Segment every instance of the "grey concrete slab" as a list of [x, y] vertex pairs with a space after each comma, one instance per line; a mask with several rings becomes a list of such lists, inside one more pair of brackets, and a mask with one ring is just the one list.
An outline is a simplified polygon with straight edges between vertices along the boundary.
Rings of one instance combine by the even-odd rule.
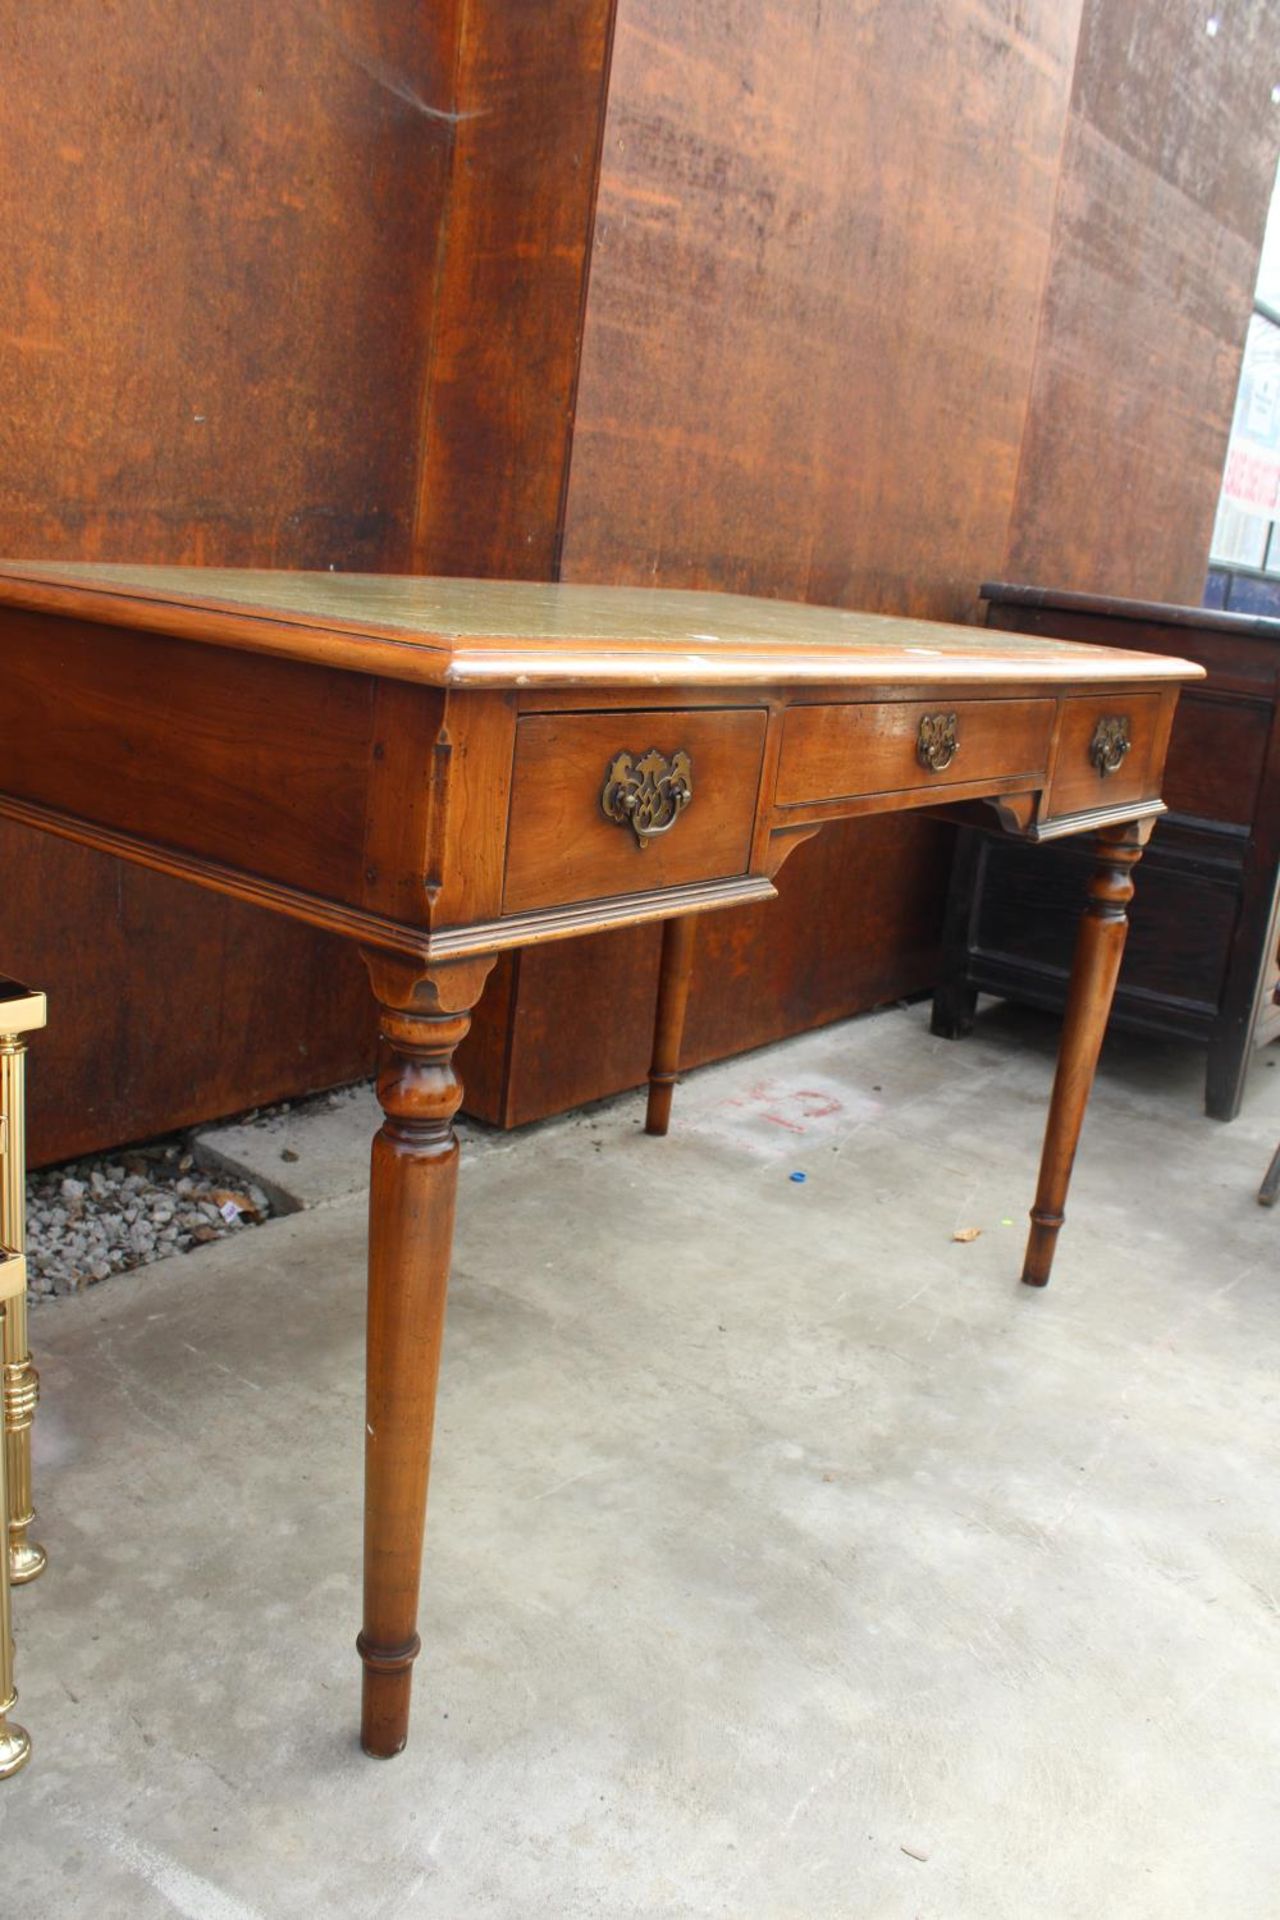
[[368, 1179], [368, 1141], [382, 1119], [370, 1081], [297, 1103], [251, 1120], [223, 1123], [199, 1129], [192, 1137], [192, 1150], [199, 1165], [225, 1179], [260, 1185], [279, 1214], [350, 1198], [366, 1190]]
[[1127, 1042], [1110, 1051], [1090, 1118], [1054, 1286], [1038, 1295], [1015, 1284], [1051, 1065], [1049, 1025], [998, 1009], [960, 1046], [931, 1039], [919, 1007], [854, 1023], [691, 1077], [666, 1143], [643, 1137], [638, 1098], [529, 1132], [466, 1169], [442, 1386], [413, 1743], [394, 1763], [367, 1762], [356, 1747], [363, 1204], [343, 1201], [39, 1309], [33, 1317], [45, 1373], [38, 1484], [51, 1573], [18, 1599], [23, 1716], [38, 1742], [32, 1768], [0, 1793], [0, 1858], [23, 1911], [65, 1920], [283, 1920], [333, 1912], [356, 1920], [723, 1916], [733, 1920], [1172, 1920], [1275, 1912], [1280, 1873], [1280, 1559], [1276, 1414], [1280, 1332], [1280, 1221], [1252, 1198], [1280, 1129], [1278, 1076], [1260, 1069], [1241, 1120], [1225, 1128], [1198, 1115], [1199, 1056]]
[[[366, 1194], [368, 1183], [370, 1137], [382, 1119], [371, 1080], [334, 1090], [249, 1119], [212, 1125], [193, 1133], [191, 1144], [195, 1159], [205, 1170], [230, 1182], [259, 1185], [269, 1196], [276, 1213], [288, 1213]], [[456, 1121], [464, 1158], [470, 1160], [476, 1153], [505, 1151], [514, 1137], [463, 1115]], [[578, 1124], [582, 1115], [565, 1116], [567, 1124]]]

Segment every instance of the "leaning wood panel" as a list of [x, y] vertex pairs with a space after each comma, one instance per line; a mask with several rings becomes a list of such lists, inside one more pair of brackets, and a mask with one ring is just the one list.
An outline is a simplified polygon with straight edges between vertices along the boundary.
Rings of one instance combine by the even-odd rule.
[[7, 318], [0, 353], [0, 550], [16, 555], [388, 568], [408, 564], [415, 502], [413, 449], [404, 427], [416, 417], [425, 361], [424, 331], [447, 178], [453, 5], [424, 11], [409, 0], [304, 6], [133, 0], [123, 8], [69, 0], [9, 10], [3, 33], [5, 84], [0, 96], [0, 304]]
[[1013, 13], [964, 1], [928, 9], [831, 0], [821, 7], [686, 6], [677, 0], [620, 0], [568, 505], [565, 577], [725, 587], [867, 608], [973, 618], [975, 582], [1004, 547], [1029, 384], [1080, 0], [1027, 0]]
[[1212, 9], [1191, 0], [1086, 0], [1040, 338], [1004, 576], [1106, 594], [1195, 603], [1201, 593], [1262, 234], [1276, 161], [1275, 13], [1267, 4], [1246, 4], [1221, 12], [1220, 31], [1205, 32]]
[[428, 332], [431, 350], [420, 439], [413, 568], [427, 573], [547, 579], [556, 576], [576, 393], [581, 321], [590, 251], [613, 19], [613, 0], [464, 0], [454, 92], [456, 119], [448, 214]]

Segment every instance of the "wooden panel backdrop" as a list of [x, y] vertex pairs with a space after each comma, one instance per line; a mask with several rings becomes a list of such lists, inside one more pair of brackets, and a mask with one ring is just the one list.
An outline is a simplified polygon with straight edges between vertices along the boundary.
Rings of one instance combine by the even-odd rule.
[[1030, 0], [1015, 10], [964, 0], [758, 8], [737, 0], [692, 9], [678, 0], [620, 0], [565, 539], [565, 577], [721, 587], [945, 618], [972, 618], [978, 574], [1004, 549], [1034, 354], [1076, 40], [1079, 0]]
[[[279, 4], [64, 0], [1, 26], [0, 202], [9, 243], [0, 258], [0, 546], [10, 554], [451, 571], [715, 586], [970, 620], [979, 578], [1001, 571], [1185, 598], [1203, 565], [1274, 141], [1263, 0], [1223, 8], [1218, 36], [1184, 0], [941, 0], [762, 8], [742, 0], [616, 0], [521, 0], [281, 0]], [[49, 987], [53, 1014], [32, 1075], [35, 1158], [116, 1141], [359, 1073], [371, 1043], [357, 961], [327, 941], [161, 880], [3, 827], [4, 965]], [[703, 930], [688, 1036], [690, 1060], [774, 1036], [930, 983], [948, 847], [943, 831], [911, 818], [831, 829], [784, 868], [780, 903]], [[462, 1062], [473, 1110], [508, 1123], [637, 1081], [645, 1066], [656, 935], [543, 949], [499, 969]], [[576, 1047], [557, 1038], [571, 1006]]]
[[1199, 604], [1280, 133], [1280, 109], [1271, 94], [1280, 77], [1280, 40], [1273, 0], [1236, 0], [1221, 8], [1183, 0], [1089, 0], [1082, 25], [1038, 352], [1008, 554], [999, 578], [1174, 603]]

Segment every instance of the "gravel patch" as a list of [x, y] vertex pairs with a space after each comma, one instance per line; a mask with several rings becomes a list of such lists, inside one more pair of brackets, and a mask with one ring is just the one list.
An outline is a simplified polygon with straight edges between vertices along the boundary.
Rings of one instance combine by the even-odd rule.
[[179, 1138], [97, 1156], [31, 1174], [27, 1186], [27, 1249], [30, 1291], [34, 1296], [74, 1294], [104, 1279], [237, 1233], [270, 1217], [269, 1197], [257, 1185], [231, 1186], [197, 1168], [184, 1140]]

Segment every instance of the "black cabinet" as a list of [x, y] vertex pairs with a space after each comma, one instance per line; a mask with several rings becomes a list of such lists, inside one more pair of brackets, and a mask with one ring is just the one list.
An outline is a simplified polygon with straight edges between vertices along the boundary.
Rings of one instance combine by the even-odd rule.
[[[1276, 906], [1280, 843], [1280, 741], [1277, 737], [1280, 620], [1016, 586], [989, 584], [982, 589], [992, 627], [1187, 657], [1205, 666], [1208, 678], [1183, 692], [1171, 741], [1163, 792], [1170, 812], [1158, 823], [1137, 874], [1129, 938], [1112, 1016], [1117, 1025], [1201, 1041], [1208, 1048], [1205, 1111], [1222, 1120], [1235, 1117], [1253, 1050], [1279, 1035]], [[1069, 842], [1034, 849], [968, 828], [960, 836], [950, 888], [942, 976], [934, 998], [933, 1031], [956, 1038], [968, 1029], [979, 990], [1061, 1010], [1092, 849]]]

